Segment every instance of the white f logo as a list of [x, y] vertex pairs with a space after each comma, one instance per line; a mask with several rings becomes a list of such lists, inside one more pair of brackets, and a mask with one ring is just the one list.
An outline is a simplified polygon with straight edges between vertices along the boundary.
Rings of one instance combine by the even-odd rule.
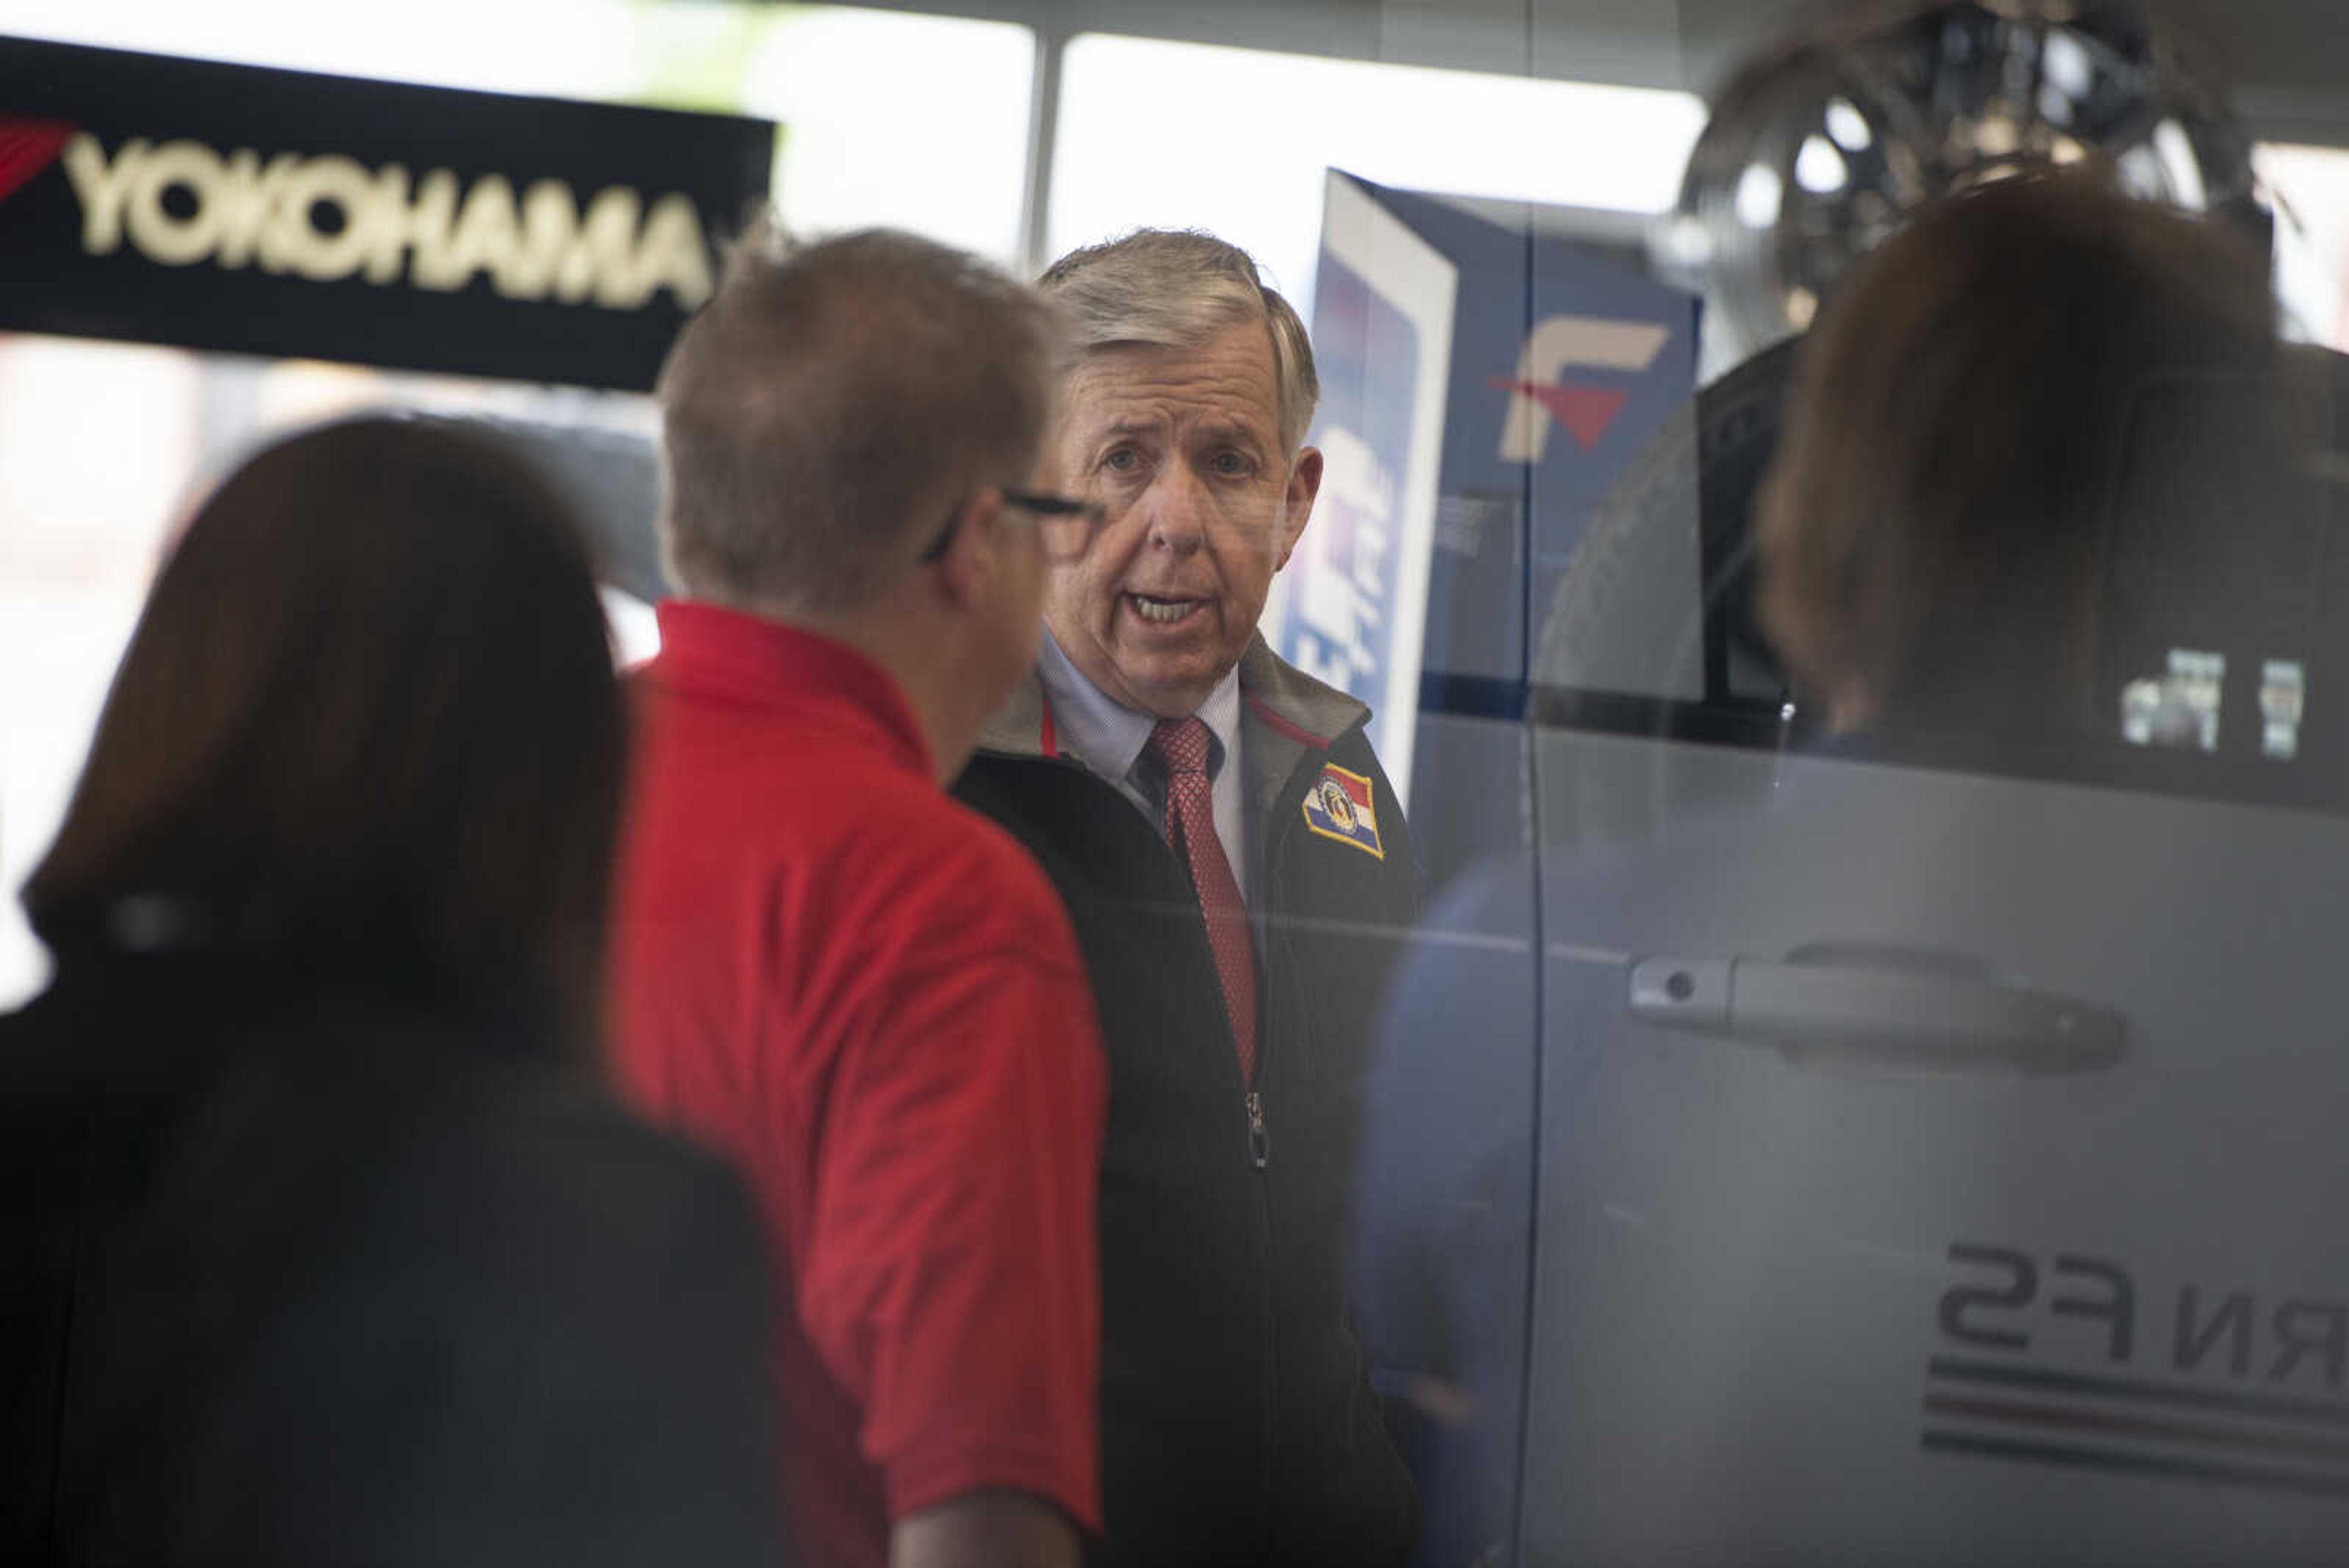
[[1568, 420], [1585, 446], [1592, 444], [1624, 400], [1619, 390], [1557, 386], [1558, 373], [1573, 366], [1636, 372], [1649, 369], [1671, 336], [1671, 327], [1659, 324], [1559, 315], [1541, 321], [1524, 344], [1514, 381], [1495, 382], [1511, 391], [1500, 437], [1499, 456], [1504, 462], [1541, 462], [1553, 421]]

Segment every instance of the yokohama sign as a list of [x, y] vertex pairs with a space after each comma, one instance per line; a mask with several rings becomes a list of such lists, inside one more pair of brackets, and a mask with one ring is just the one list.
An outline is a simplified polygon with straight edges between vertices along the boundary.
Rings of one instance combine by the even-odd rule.
[[[84, 252], [96, 257], [111, 254], [128, 240], [147, 259], [167, 265], [247, 266], [328, 283], [363, 275], [367, 282], [450, 293], [485, 275], [504, 297], [638, 309], [662, 286], [689, 311], [711, 292], [709, 244], [692, 202], [675, 193], [658, 199], [647, 222], [642, 194], [620, 185], [600, 191], [583, 217], [572, 189], [558, 180], [539, 180], [520, 201], [503, 175], [484, 175], [460, 197], [457, 177], [445, 168], [427, 173], [411, 192], [409, 171], [397, 163], [371, 171], [347, 158], [280, 154], [264, 164], [251, 148], [226, 156], [192, 140], [152, 146], [141, 138], [125, 142], [110, 161], [95, 138], [81, 133], [65, 145], [63, 161], [82, 208]], [[185, 211], [174, 213], [168, 199], [184, 192]]]
[[714, 242], [764, 196], [774, 131], [766, 122], [419, 88], [0, 39], [0, 263], [11, 283], [0, 295], [0, 328], [96, 335], [220, 349], [626, 388], [647, 388], [677, 327], [712, 290]]

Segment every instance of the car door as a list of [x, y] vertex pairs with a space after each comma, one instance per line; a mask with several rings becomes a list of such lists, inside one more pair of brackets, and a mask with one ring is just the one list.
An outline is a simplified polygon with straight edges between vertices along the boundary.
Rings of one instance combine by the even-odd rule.
[[[1516, 1549], [1525, 1563], [2338, 1563], [2349, 1550], [2349, 1260], [2335, 1211], [2349, 1196], [2349, 1070], [2336, 985], [2349, 913], [2349, 822], [2341, 814], [2334, 525], [2316, 492], [2222, 540], [2150, 524], [2125, 541], [2110, 618], [2119, 659], [2153, 659], [2174, 631], [2164, 692], [2204, 704], [2176, 751], [2116, 712], [2111, 734], [2033, 749], [1962, 734], [1824, 737], [1795, 713], [1744, 612], [1744, 505], [1783, 361], [1718, 382], [1589, 547], [1595, 567], [1565, 587], [1545, 648], [1531, 761], [1542, 845], [1530, 930], [1539, 971]], [[1693, 553], [1677, 640], [1587, 589], [1629, 569], [1672, 573]], [[1627, 637], [1655, 651], [1607, 691], [1590, 677]]]
[[[1642, 849], [1545, 877], [1539, 1160], [1524, 1475], [1524, 1561], [1613, 1563], [2321, 1562], [2349, 1551], [2349, 1406], [2342, 1397], [2349, 1259], [2333, 1210], [2349, 1196], [2336, 950], [2349, 918], [2349, 824], [2317, 813], [1857, 760], [1715, 748], [1691, 762], [1744, 787], [1755, 804]], [[1696, 743], [1568, 732], [1542, 737], [1547, 769], [1637, 774]]]

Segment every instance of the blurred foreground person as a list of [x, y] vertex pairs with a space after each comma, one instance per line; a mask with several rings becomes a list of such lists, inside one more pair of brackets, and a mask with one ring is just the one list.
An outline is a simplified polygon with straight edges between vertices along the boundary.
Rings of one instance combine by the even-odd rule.
[[770, 1386], [756, 1375], [768, 1291], [750, 1205], [717, 1164], [626, 1117], [595, 1085], [597, 968], [624, 733], [598, 597], [568, 514], [527, 473], [472, 441], [421, 425], [366, 419], [295, 436], [255, 456], [207, 501], [162, 570], [116, 680], [61, 835], [23, 897], [57, 965], [50, 990], [0, 1025], [0, 1348], [11, 1369], [0, 1437], [0, 1557], [14, 1562], [264, 1564], [772, 1563]]
[[[2301, 513], [2268, 491], [2291, 476], [2277, 420], [2275, 313], [2265, 260], [2228, 229], [2127, 197], [2083, 173], [2012, 178], [1944, 202], [1862, 261], [1801, 348], [1781, 446], [1757, 502], [1758, 608], [1798, 692], [1837, 732], [1880, 723], [2048, 741], [2117, 731], [2122, 687], [2149, 655], [2137, 622], [2158, 616], [2170, 640], [2191, 641], [2191, 607], [2234, 600], [2228, 581], [2262, 562], [2257, 532]], [[2185, 594], [2164, 594], [2129, 567], [2149, 559], [2187, 578]]]
[[1323, 471], [1322, 453], [1304, 443], [1319, 388], [1303, 324], [1243, 251], [1205, 234], [1144, 230], [1056, 262], [1041, 286], [1070, 307], [1082, 344], [1047, 448], [1054, 482], [1103, 508], [1102, 526], [1052, 573], [1040, 655], [956, 787], [957, 794], [1017, 835], [1044, 867], [1076, 919], [1111, 1059], [1111, 1107], [1102, 1177], [1104, 1564], [1392, 1564], [1409, 1549], [1416, 1503], [1345, 1315], [1342, 1254], [1364, 1053], [1378, 986], [1416, 909], [1416, 874], [1399, 799], [1371, 748], [1366, 706], [1281, 661], [1257, 629], [1270, 588], [1308, 524]]
[[789, 1509], [802, 1552], [819, 1565], [1069, 1563], [1098, 1519], [1094, 1197], [1104, 1092], [1094, 1015], [1067, 919], [1042, 877], [1009, 838], [944, 795], [993, 710], [1035, 655], [1046, 561], [1088, 532], [1084, 508], [1022, 491], [1048, 417], [1061, 333], [1043, 301], [971, 257], [908, 235], [872, 231], [792, 250], [761, 232], [737, 247], [715, 298], [680, 337], [663, 372], [666, 553], [686, 597], [658, 606], [662, 651], [643, 673], [639, 763], [624, 861], [616, 1033], [636, 1095], [736, 1158], [754, 1178], [790, 1285], [778, 1322]]

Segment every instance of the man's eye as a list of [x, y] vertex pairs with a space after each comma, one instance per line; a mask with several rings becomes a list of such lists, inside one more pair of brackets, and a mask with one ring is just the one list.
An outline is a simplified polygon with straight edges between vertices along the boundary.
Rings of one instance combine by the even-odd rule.
[[1253, 465], [1245, 454], [1236, 451], [1226, 450], [1216, 454], [1212, 462], [1213, 471], [1224, 476], [1243, 476], [1253, 471]]
[[1118, 473], [1130, 473], [1139, 468], [1141, 460], [1138, 452], [1129, 447], [1113, 448], [1102, 457], [1102, 465], [1107, 471]]

